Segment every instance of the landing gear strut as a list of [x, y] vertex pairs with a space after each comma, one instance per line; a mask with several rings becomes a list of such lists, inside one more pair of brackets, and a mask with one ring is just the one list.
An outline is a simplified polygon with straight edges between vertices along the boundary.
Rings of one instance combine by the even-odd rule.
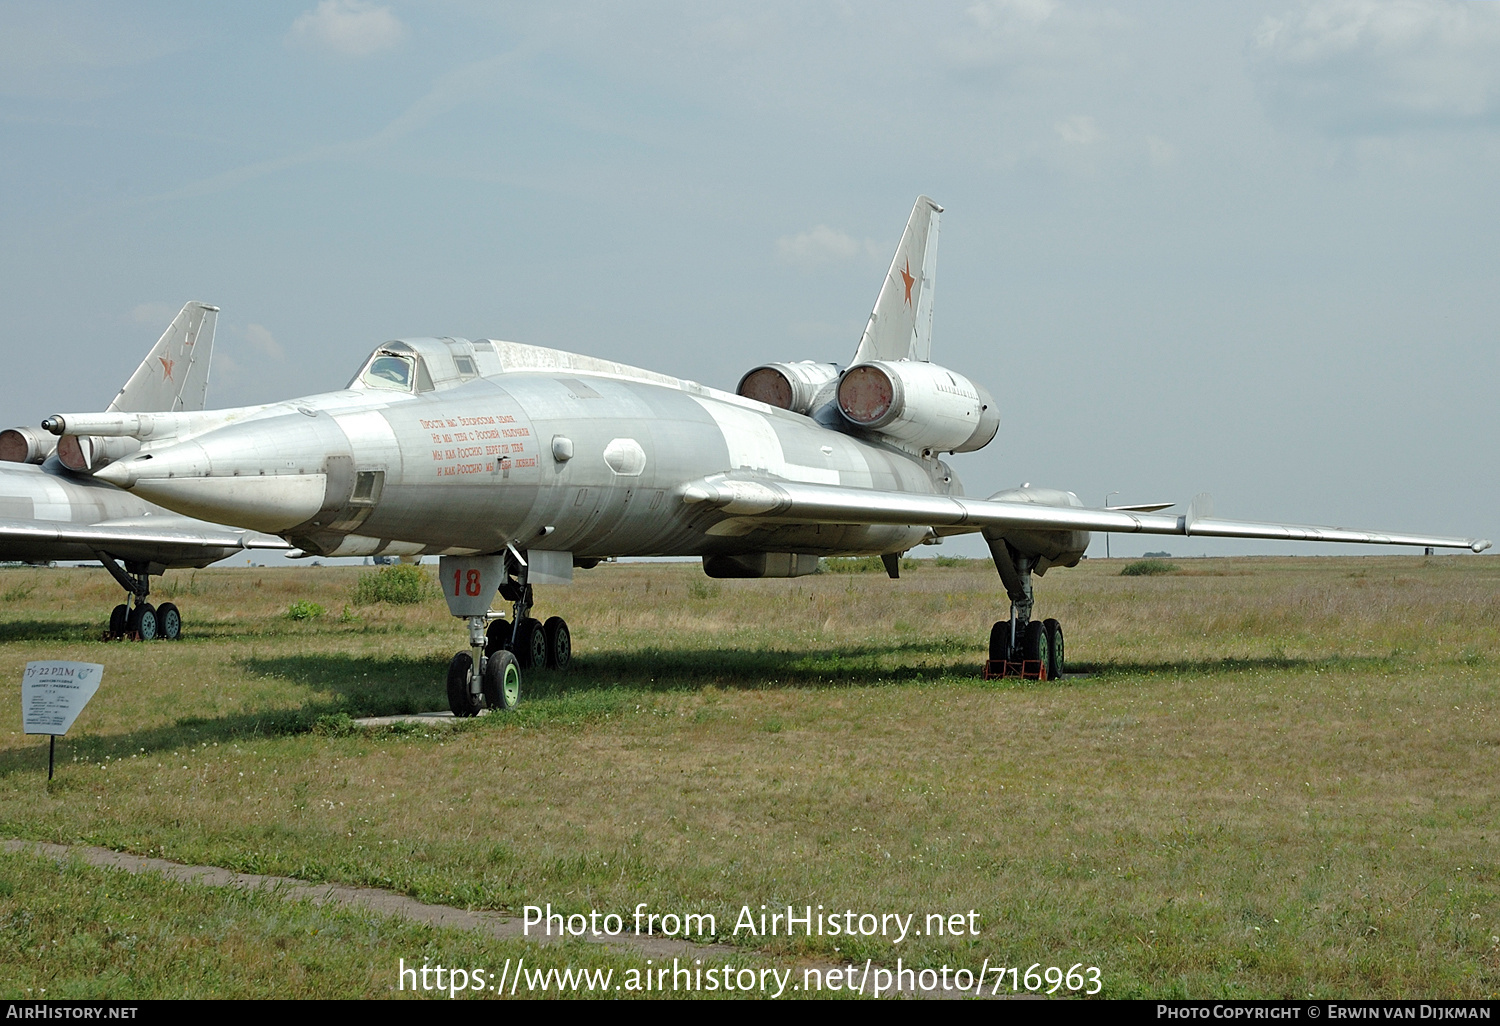
[[[538, 668], [566, 669], [571, 661], [571, 636], [566, 622], [560, 617], [550, 617], [545, 624], [531, 616], [534, 592], [527, 580], [527, 566], [514, 552], [508, 551], [500, 557], [444, 557], [440, 571], [449, 594], [450, 609], [467, 620], [470, 650], [455, 654], [448, 667], [447, 692], [451, 711], [458, 717], [476, 716], [485, 707], [509, 712], [519, 702], [522, 670]], [[511, 603], [511, 619], [491, 608], [477, 613], [474, 598], [497, 586], [500, 598]]]
[[111, 556], [101, 553], [95, 554], [105, 568], [127, 592], [127, 600], [112, 609], [105, 640], [132, 639], [147, 641], [158, 639], [177, 640], [181, 632], [181, 616], [177, 607], [169, 601], [157, 607], [148, 602], [150, 565], [127, 561], [123, 567]]
[[1035, 557], [1022, 554], [1001, 538], [990, 538], [987, 534], [986, 539], [1010, 600], [1010, 619], [995, 622], [991, 629], [988, 660], [984, 667], [984, 678], [1015, 677], [1039, 680], [1060, 680], [1064, 671], [1064, 640], [1062, 627], [1056, 619], [1031, 620], [1034, 603], [1031, 573], [1036, 564]]

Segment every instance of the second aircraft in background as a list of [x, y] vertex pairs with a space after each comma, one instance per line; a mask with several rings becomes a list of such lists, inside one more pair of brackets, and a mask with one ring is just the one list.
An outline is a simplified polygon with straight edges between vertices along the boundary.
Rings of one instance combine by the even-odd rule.
[[[150, 578], [173, 568], [203, 567], [249, 548], [286, 549], [289, 544], [277, 537], [189, 518], [160, 507], [93, 477], [93, 472], [140, 447], [134, 439], [59, 437], [24, 426], [0, 431], [0, 560], [40, 563], [62, 560], [99, 561], [125, 589], [127, 598], [112, 611], [107, 632], [111, 637], [178, 638], [182, 624], [180, 610], [171, 602], [156, 606], [149, 602]], [[173, 414], [204, 409], [218, 308], [194, 302], [185, 305], [108, 407], [112, 412]]]

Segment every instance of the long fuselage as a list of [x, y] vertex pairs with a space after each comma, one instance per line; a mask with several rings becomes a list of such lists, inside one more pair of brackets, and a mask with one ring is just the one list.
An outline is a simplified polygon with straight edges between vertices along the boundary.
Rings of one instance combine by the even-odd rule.
[[476, 379], [426, 394], [355, 388], [276, 404], [181, 443], [148, 447], [152, 460], [136, 462], [135, 491], [183, 513], [282, 534], [311, 552], [328, 555], [496, 552], [509, 545], [571, 552], [580, 559], [625, 555], [695, 555], [771, 551], [825, 554], [890, 552], [917, 544], [927, 533], [926, 527], [877, 525], [766, 525], [683, 503], [682, 490], [690, 482], [729, 472], [888, 491], [958, 493], [958, 485], [946, 464], [824, 426], [815, 419], [693, 384], [552, 371], [520, 371]]

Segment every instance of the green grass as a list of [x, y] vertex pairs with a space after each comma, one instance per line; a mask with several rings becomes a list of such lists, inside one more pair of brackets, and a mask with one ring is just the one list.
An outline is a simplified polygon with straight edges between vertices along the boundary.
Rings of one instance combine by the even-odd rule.
[[[0, 997], [7, 999], [316, 999], [332, 997], [420, 997], [449, 1000], [449, 992], [412, 992], [424, 982], [419, 975], [400, 979], [401, 964], [477, 968], [499, 975], [506, 963], [524, 959], [534, 968], [610, 969], [618, 980], [644, 961], [578, 942], [542, 951], [525, 941], [492, 939], [470, 932], [437, 929], [368, 911], [284, 899], [272, 892], [209, 887], [166, 880], [156, 874], [136, 875], [33, 855], [0, 853]], [[496, 996], [463, 990], [455, 997]]]
[[[58, 780], [45, 785], [46, 744], [19, 734], [18, 689], [11, 690], [0, 741], [0, 833], [311, 879], [388, 887], [431, 901], [510, 911], [543, 900], [568, 911], [652, 909], [710, 912], [731, 923], [740, 906], [808, 904], [875, 911], [979, 913], [979, 937], [911, 938], [899, 949], [879, 940], [726, 938], [749, 954], [975, 966], [990, 960], [1100, 965], [1107, 996], [1494, 996], [1500, 984], [1494, 737], [1500, 736], [1500, 559], [1413, 557], [1185, 560], [1173, 575], [1128, 578], [1101, 560], [1038, 581], [1038, 614], [1063, 620], [1072, 667], [1090, 676], [1052, 684], [980, 681], [981, 645], [1005, 601], [992, 567], [918, 565], [896, 582], [874, 573], [708, 583], [696, 566], [607, 564], [539, 597], [539, 613], [566, 615], [574, 631], [574, 671], [526, 674], [520, 710], [450, 728], [354, 731], [350, 717], [443, 708], [442, 674], [464, 634], [439, 601], [360, 606], [358, 618], [288, 621], [282, 614], [294, 600], [337, 606], [357, 580], [357, 569], [212, 570], [195, 573], [181, 643], [105, 644], [95, 640], [115, 593], [105, 574], [76, 569], [0, 571], [0, 589], [32, 580], [35, 595], [7, 606], [0, 627], [0, 675], [15, 681], [28, 658], [76, 658], [105, 663], [104, 686], [59, 748]], [[278, 962], [258, 948], [234, 971], [273, 980]], [[20, 883], [3, 900], [33, 911], [52, 898]], [[326, 943], [329, 965], [361, 957], [343, 935]], [[331, 981], [329, 997], [368, 993]]]

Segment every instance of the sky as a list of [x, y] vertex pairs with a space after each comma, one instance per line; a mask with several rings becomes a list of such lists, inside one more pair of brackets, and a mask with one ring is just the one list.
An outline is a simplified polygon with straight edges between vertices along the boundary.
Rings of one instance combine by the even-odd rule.
[[[987, 449], [951, 460], [971, 495], [1027, 483], [1074, 490], [1088, 504], [1179, 501], [1211, 491], [1217, 516], [1500, 538], [1495, 361], [1500, 312], [1500, 3], [1425, 0], [1205, 3], [967, 0], [957, 3], [510, 3], [325, 0], [230, 5], [0, 2], [0, 423], [33, 425], [49, 413], [102, 409], [185, 300], [221, 306], [209, 405], [234, 406], [341, 388], [374, 345], [403, 336], [500, 337], [600, 356], [728, 388], [765, 360], [849, 361], [917, 194], [943, 204], [932, 358], [988, 386], [1001, 407], [1001, 433]], [[1115, 536], [1112, 553], [1342, 552], [1371, 549]]]

